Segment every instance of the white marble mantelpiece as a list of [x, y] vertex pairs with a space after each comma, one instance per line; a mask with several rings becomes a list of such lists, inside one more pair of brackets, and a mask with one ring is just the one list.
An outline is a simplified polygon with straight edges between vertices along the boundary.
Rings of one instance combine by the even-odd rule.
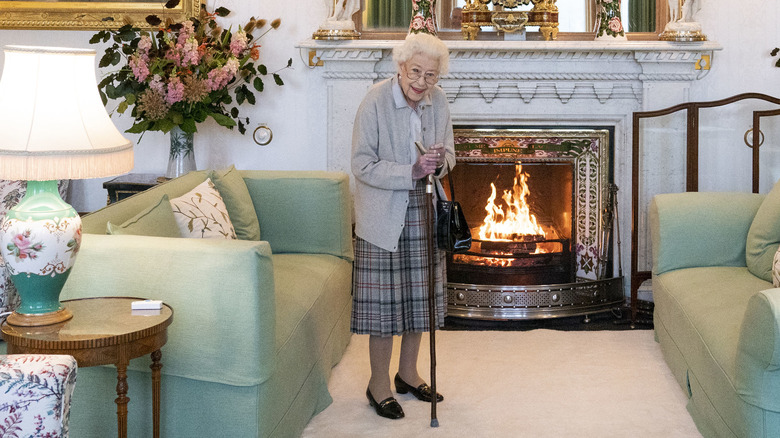
[[[708, 72], [694, 69], [698, 60], [722, 48], [715, 42], [681, 43], [637, 41], [607, 43], [592, 41], [445, 41], [450, 50], [450, 72], [441, 78], [440, 85], [448, 94], [455, 123], [479, 122], [485, 119], [510, 123], [540, 123], [555, 115], [556, 122], [580, 123], [589, 119], [607, 119], [612, 122], [619, 113], [623, 118], [635, 111], [655, 109], [687, 101], [689, 84]], [[351, 129], [342, 129], [351, 125], [361, 98], [370, 85], [395, 73], [390, 51], [399, 41], [365, 40], [332, 42], [308, 40], [297, 44], [303, 52], [314, 52], [314, 61], [321, 60], [324, 66], [313, 68], [313, 73], [325, 81], [324, 97], [321, 118], [328, 121], [328, 168], [347, 171]]]
[[[658, 109], [688, 101], [690, 84], [707, 76], [710, 70], [697, 70], [697, 64], [705, 55], [711, 59], [713, 52], [722, 49], [717, 42], [679, 43], [656, 41], [599, 42], [595, 41], [445, 41], [450, 51], [450, 68], [448, 74], [442, 76], [439, 84], [448, 96], [454, 125], [527, 126], [613, 126], [615, 130], [614, 163], [615, 183], [619, 186], [620, 226], [622, 242], [630, 242], [631, 128], [632, 112]], [[391, 57], [392, 48], [401, 42], [384, 40], [326, 41], [305, 40], [297, 45], [304, 56], [323, 63], [320, 67], [310, 66], [313, 77], [311, 84], [313, 120], [323, 120], [326, 133], [328, 169], [349, 172], [349, 164], [353, 121], [359, 104], [367, 89], [374, 83], [395, 74], [396, 68]], [[624, 269], [629, 267], [630, 247], [622, 250]]]

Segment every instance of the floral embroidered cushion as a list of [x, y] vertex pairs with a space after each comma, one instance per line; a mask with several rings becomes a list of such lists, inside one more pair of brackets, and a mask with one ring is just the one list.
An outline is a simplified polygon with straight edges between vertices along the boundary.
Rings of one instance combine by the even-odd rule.
[[164, 194], [159, 201], [144, 210], [134, 217], [120, 225], [116, 225], [109, 222], [107, 224], [107, 234], [116, 235], [140, 235], [162, 237], [182, 237], [178, 224], [175, 218], [169, 198], [167, 194]]
[[182, 237], [195, 238], [213, 238], [236, 239], [236, 233], [223, 200], [210, 177], [189, 192], [179, 197], [169, 200]]
[[0, 355], [0, 416], [3, 420], [0, 424], [0, 436], [7, 437], [35, 436], [40, 437], [67, 437], [69, 430], [69, 418], [71, 399], [76, 384], [77, 362], [72, 356], [60, 355], [24, 354], [22, 355]]
[[254, 204], [243, 178], [240, 173], [233, 165], [228, 168], [223, 170], [209, 172], [210, 176], [222, 198], [226, 206], [227, 211], [235, 229], [236, 233], [238, 239], [247, 240], [253, 240], [257, 241], [261, 239], [261, 233], [258, 219]]

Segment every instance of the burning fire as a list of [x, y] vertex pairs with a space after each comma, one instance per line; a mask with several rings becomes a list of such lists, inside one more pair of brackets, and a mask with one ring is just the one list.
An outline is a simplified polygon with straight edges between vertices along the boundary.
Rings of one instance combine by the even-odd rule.
[[485, 207], [487, 214], [480, 227], [478, 235], [480, 240], [491, 241], [528, 241], [543, 240], [546, 234], [542, 227], [538, 224], [535, 215], [531, 214], [529, 206], [526, 199], [530, 192], [527, 183], [528, 175], [522, 172], [522, 165], [518, 164], [515, 167], [515, 177], [512, 189], [504, 191], [502, 198], [507, 208], [506, 212], [502, 206], [496, 205], [497, 190], [495, 185], [491, 183], [492, 192]]
[[[527, 183], [528, 175], [522, 171], [522, 165], [516, 164], [513, 188], [503, 191], [502, 205], [496, 205], [497, 191], [495, 184], [491, 183], [492, 192], [485, 206], [486, 215], [481, 226], [472, 230], [478, 241], [473, 243], [472, 249], [483, 255], [458, 254], [453, 257], [456, 262], [482, 266], [503, 267], [515, 266], [519, 260], [514, 255], [519, 254], [542, 254], [555, 252], [561, 243], [547, 241], [549, 231], [553, 240], [558, 236], [552, 228], [547, 231], [538, 223], [536, 216], [531, 213], [527, 198], [530, 193]], [[497, 244], [491, 242], [502, 242]]]

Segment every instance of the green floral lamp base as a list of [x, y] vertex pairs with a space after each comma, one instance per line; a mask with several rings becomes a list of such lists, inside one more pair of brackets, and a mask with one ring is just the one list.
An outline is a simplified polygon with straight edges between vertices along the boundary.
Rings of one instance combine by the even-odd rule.
[[0, 243], [9, 273], [21, 299], [20, 306], [7, 319], [8, 324], [22, 326], [36, 326], [54, 324], [71, 318], [72, 314], [59, 303], [59, 295], [74, 262], [81, 242], [81, 221], [75, 210], [60, 197], [56, 181], [28, 181], [26, 196], [8, 212], [0, 227]]
[[170, 132], [170, 152], [167, 170], [165, 176], [168, 178], [175, 178], [185, 174], [191, 171], [196, 170], [196, 166], [194, 154], [194, 134], [184, 132], [180, 127], [176, 126]]

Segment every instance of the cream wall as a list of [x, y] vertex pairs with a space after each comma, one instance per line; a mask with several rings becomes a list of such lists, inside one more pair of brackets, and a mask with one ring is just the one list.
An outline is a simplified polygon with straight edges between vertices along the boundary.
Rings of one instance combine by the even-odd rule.
[[[265, 91], [259, 95], [257, 106], [242, 106], [242, 114], [250, 117], [251, 129], [261, 122], [269, 125], [275, 134], [272, 143], [264, 147], [257, 146], [248, 135], [244, 136], [221, 127], [210, 121], [200, 126], [195, 142], [197, 164], [199, 168], [219, 167], [233, 164], [242, 169], [326, 169], [325, 121], [313, 118], [311, 108], [326, 103], [310, 101], [311, 92], [325, 85], [310, 72], [304, 54], [295, 48], [296, 43], [309, 38], [326, 15], [324, 0], [219, 0], [218, 4], [234, 11], [229, 19], [237, 26], [253, 15], [259, 18], [282, 18], [281, 29], [265, 36], [262, 41], [261, 58], [271, 71], [286, 64], [287, 59], [293, 58], [293, 69], [282, 72], [286, 85], [277, 88], [269, 78]], [[693, 84], [690, 95], [693, 100], [719, 99], [739, 92], [754, 91], [780, 96], [780, 69], [774, 67], [769, 51], [780, 43], [780, 33], [776, 24], [780, 18], [780, 4], [772, 0], [733, 3], [725, 0], [703, 0], [704, 6], [697, 17], [709, 38], [719, 42], [725, 49], [716, 53], [712, 69], [704, 79]], [[87, 43], [93, 32], [81, 31], [32, 31], [0, 30], [0, 45], [13, 44], [92, 47]], [[146, 133], [135, 148], [135, 172], [163, 174], [167, 163], [168, 136], [157, 133]], [[71, 202], [78, 211], [90, 211], [104, 206], [106, 196], [101, 180], [75, 181]], [[129, 117], [114, 117], [117, 125], [122, 131], [131, 125]], [[780, 153], [777, 165], [771, 167], [776, 179], [780, 178]], [[138, 143], [139, 135], [125, 134], [134, 142]]]
[[[760, 92], [780, 97], [780, 68], [774, 67], [775, 59], [768, 53], [775, 47], [780, 47], [780, 29], [777, 25], [780, 14], [780, 2], [772, 0], [733, 2], [725, 0], [700, 0], [703, 5], [696, 18], [702, 25], [707, 37], [723, 45], [723, 50], [715, 53], [712, 68], [707, 77], [693, 83], [691, 89], [691, 100], [715, 100], [745, 92]], [[701, 128], [702, 138], [706, 140], [700, 162], [701, 167], [708, 170], [701, 175], [700, 190], [724, 191], [729, 190], [750, 191], [750, 150], [744, 145], [743, 134], [751, 125], [749, 112], [743, 111], [739, 114], [724, 112], [720, 117], [705, 119]], [[767, 141], [761, 150], [761, 192], [768, 191], [774, 183], [780, 179], [780, 121], [775, 118], [762, 120], [762, 131], [767, 132]], [[706, 146], [711, 146], [713, 150], [707, 151]]]

